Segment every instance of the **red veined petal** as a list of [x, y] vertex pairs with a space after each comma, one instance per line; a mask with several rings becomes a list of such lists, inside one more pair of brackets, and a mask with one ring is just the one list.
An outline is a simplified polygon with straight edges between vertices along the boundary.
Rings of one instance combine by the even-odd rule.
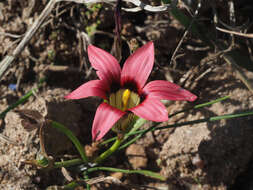
[[64, 97], [67, 99], [77, 99], [86, 98], [92, 96], [96, 96], [100, 97], [104, 99], [107, 99], [106, 91], [107, 93], [106, 85], [104, 85], [104, 81], [100, 80], [93, 80], [91, 81], [87, 81], [89, 82], [85, 83], [69, 94]]
[[90, 61], [93, 68], [97, 70], [97, 74], [100, 79], [103, 80], [107, 81], [108, 85], [110, 85], [113, 81], [120, 82], [120, 79], [121, 69], [119, 64], [115, 57], [103, 50], [92, 45], [89, 45], [88, 48], [88, 53], [89, 61]]
[[151, 98], [147, 96], [145, 100], [140, 104], [137, 106], [130, 109], [128, 110], [130, 111], [142, 118], [153, 121], [160, 122], [167, 121], [168, 119], [168, 113], [166, 107], [159, 101], [161, 100]]
[[108, 103], [101, 103], [97, 109], [93, 123], [92, 130], [92, 139], [96, 141], [96, 140], [100, 140], [113, 126], [126, 112], [124, 112], [107, 104]]
[[134, 81], [136, 82], [139, 89], [141, 89], [145, 84], [150, 74], [154, 64], [154, 47], [153, 42], [149, 42], [140, 48], [129, 57], [128, 58], [124, 64], [121, 75], [121, 84], [123, 85], [129, 82]]
[[144, 88], [143, 91], [146, 95], [147, 93], [149, 97], [158, 99], [163, 100], [179, 100], [192, 101], [196, 100], [197, 96], [175, 84], [167, 81], [159, 80], [155, 80], [157, 81], [153, 81], [149, 82]]

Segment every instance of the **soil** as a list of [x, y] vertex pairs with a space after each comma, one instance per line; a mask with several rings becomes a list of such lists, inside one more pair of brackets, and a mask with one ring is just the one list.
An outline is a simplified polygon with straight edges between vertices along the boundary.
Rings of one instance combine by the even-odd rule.
[[[107, 4], [102, 4], [94, 6], [88, 6], [67, 2], [62, 2], [56, 6], [48, 19], [39, 29], [14, 63], [7, 71], [0, 82], [0, 110], [2, 111], [15, 102], [27, 92], [37, 85], [40, 78], [47, 78], [42, 86], [27, 102], [8, 112], [1, 122], [0, 135], [0, 189], [8, 190], [51, 189], [59, 189], [68, 182], [64, 169], [45, 170], [26, 163], [41, 156], [40, 140], [38, 127], [32, 130], [25, 129], [20, 111], [29, 110], [37, 111], [45, 118], [60, 122], [69, 128], [88, 149], [92, 143], [91, 136], [91, 128], [96, 108], [102, 101], [97, 98], [90, 98], [72, 101], [67, 100], [63, 97], [83, 83], [97, 78], [95, 72], [91, 67], [85, 49], [88, 40], [94, 45], [113, 53], [114, 31], [113, 5]], [[251, 150], [253, 145], [253, 117], [240, 118], [188, 125], [182, 127], [160, 130], [148, 133], [141, 139], [124, 150], [117, 153], [105, 162], [105, 166], [126, 169], [143, 169], [157, 172], [167, 178], [165, 182], [135, 174], [128, 175], [120, 173], [100, 172], [90, 177], [111, 177], [120, 181], [120, 185], [110, 180], [92, 185], [92, 189], [154, 189], [179, 190], [183, 189], [192, 190], [198, 189], [211, 190], [233, 190], [237, 189], [248, 190], [253, 189], [252, 178], [253, 154]], [[138, 47], [152, 40], [155, 45], [155, 66], [148, 80], [155, 80], [160, 79], [174, 82], [194, 93], [198, 96], [197, 101], [192, 103], [184, 102], [167, 102], [168, 112], [173, 113], [182, 109], [229, 95], [229, 99], [210, 106], [176, 115], [161, 125], [171, 124], [233, 113], [239, 113], [253, 109], [253, 98], [252, 94], [240, 79], [237, 72], [220, 57], [216, 56], [212, 61], [202, 62], [217, 53], [198, 38], [189, 33], [184, 40], [178, 52], [175, 60], [170, 64], [172, 55], [184, 33], [184, 27], [167, 12], [152, 13], [147, 11], [143, 11], [131, 13], [122, 11], [123, 62], [130, 53], [128, 44], [131, 42]], [[0, 3], [0, 59], [11, 53], [32, 23], [36, 20], [48, 1], [23, 0], [19, 1], [8, 0]], [[43, 136], [47, 154], [55, 160], [75, 158], [79, 155], [70, 141], [61, 133], [49, 126], [45, 126]], [[246, 13], [253, 8], [251, 1], [234, 1], [239, 25], [247, 21], [252, 22], [252, 15]], [[205, 0], [200, 10], [199, 19], [209, 31], [215, 32], [212, 20], [212, 3]], [[237, 47], [251, 58], [252, 40], [235, 37]], [[223, 22], [229, 23], [229, 18], [226, 1], [219, 0], [215, 5]], [[229, 35], [219, 32], [216, 39], [229, 44], [230, 40]], [[185, 6], [194, 10], [195, 5], [188, 1], [189, 6], [180, 1], [179, 8], [188, 15]], [[245, 69], [241, 68], [251, 84], [253, 81], [253, 73]], [[80, 178], [75, 170], [65, 168], [74, 180]], [[152, 5], [161, 5], [159, 0], [143, 1]], [[152, 127], [153, 122], [147, 122], [142, 128]], [[247, 33], [253, 33], [250, 24], [247, 29]], [[113, 137], [115, 133], [111, 132], [105, 138]]]

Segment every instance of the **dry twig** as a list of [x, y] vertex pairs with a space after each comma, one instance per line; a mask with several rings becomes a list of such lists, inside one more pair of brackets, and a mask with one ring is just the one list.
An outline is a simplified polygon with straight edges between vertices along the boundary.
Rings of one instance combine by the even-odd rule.
[[199, 10], [201, 7], [201, 1], [199, 1], [197, 9], [196, 9], [193, 17], [189, 25], [185, 31], [184, 34], [178, 44], [175, 50], [172, 55], [170, 63], [170, 66], [172, 62], [176, 60], [175, 59], [176, 54], [181, 46], [185, 38], [189, 31], [189, 30], [192, 26], [199, 12]]
[[216, 29], [222, 32], [236, 35], [249, 38], [253, 38], [253, 34], [252, 33], [248, 34], [246, 34], [238, 32], [225, 29], [218, 27], [216, 27]]
[[20, 145], [18, 143], [10, 139], [4, 135], [0, 134], [0, 140], [2, 140], [3, 141], [14, 145], [16, 146]]

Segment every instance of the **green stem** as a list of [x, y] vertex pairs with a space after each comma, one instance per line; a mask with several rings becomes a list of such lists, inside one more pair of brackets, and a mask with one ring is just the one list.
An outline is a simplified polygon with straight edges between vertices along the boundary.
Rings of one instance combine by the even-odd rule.
[[[84, 175], [84, 178], [85, 180], [89, 180], [89, 177], [86, 172]], [[90, 190], [91, 184], [90, 186], [87, 182], [86, 184], [86, 190]]]
[[54, 168], [68, 167], [81, 164], [83, 163], [83, 160], [79, 159], [73, 159], [71, 160], [63, 161], [59, 162], [55, 162], [54, 164]]
[[[132, 144], [137, 140], [143, 136], [148, 132], [154, 128], [159, 124], [161, 123], [157, 123], [151, 127], [150, 128], [145, 130], [140, 130], [145, 132], [141, 133], [140, 133], [132, 139], [130, 140], [126, 143], [121, 146], [120, 146], [119, 150], [123, 149]], [[129, 133], [128, 136], [128, 137], [133, 134], [136, 134], [136, 132], [131, 132], [133, 133]], [[139, 132], [138, 130], [137, 132]]]
[[[137, 130], [144, 124], [148, 121], [142, 118], [140, 118], [138, 119], [137, 120], [134, 125], [130, 132], [127, 132], [130, 133], [135, 132]], [[104, 145], [116, 140], [117, 138], [118, 137], [115, 137], [111, 138], [102, 142], [98, 145], [101, 145], [99, 146]], [[124, 135], [124, 141], [126, 141], [129, 136], [127, 133], [126, 135]]]
[[88, 161], [88, 159], [84, 151], [84, 148], [83, 147], [77, 138], [72, 132], [72, 131], [67, 128], [63, 125], [57, 122], [53, 121], [50, 122], [50, 123], [52, 127], [56, 128], [58, 130], [63, 133], [70, 139], [77, 149], [79, 153], [80, 154], [83, 161], [83, 162], [87, 163]]
[[117, 139], [111, 147], [100, 155], [94, 160], [94, 162], [99, 164], [103, 162], [103, 161], [117, 150], [121, 143], [123, 139], [121, 138], [117, 138]]
[[63, 187], [63, 190], [72, 190], [80, 186], [81, 185], [76, 182], [74, 181], [68, 184]]

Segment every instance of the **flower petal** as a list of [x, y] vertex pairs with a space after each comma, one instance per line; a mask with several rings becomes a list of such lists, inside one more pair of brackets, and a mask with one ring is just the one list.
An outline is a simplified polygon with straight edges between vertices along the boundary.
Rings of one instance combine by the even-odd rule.
[[151, 98], [154, 98], [162, 100], [179, 100], [192, 101], [196, 100], [197, 96], [175, 84], [167, 81], [159, 80], [155, 80], [157, 81], [152, 81], [147, 84], [144, 88], [143, 90], [144, 94], [148, 94]]
[[92, 45], [89, 45], [88, 48], [88, 53], [89, 61], [90, 61], [93, 68], [97, 70], [97, 74], [100, 79], [103, 80], [107, 81], [109, 85], [114, 81], [120, 81], [120, 79], [121, 69], [119, 64], [115, 57], [103, 50]]
[[154, 64], [154, 47], [153, 42], [149, 42], [140, 48], [129, 57], [128, 58], [125, 63], [122, 70], [121, 77], [121, 84], [123, 85], [129, 82], [135, 81], [137, 83], [137, 87], [140, 89], [144, 86], [150, 74]]
[[92, 96], [96, 96], [100, 97], [104, 99], [107, 99], [107, 94], [106, 96], [107, 89], [105, 88], [104, 81], [100, 80], [94, 80], [90, 81], [87, 81], [89, 82], [85, 83], [69, 94], [64, 97], [67, 99], [77, 99], [86, 98]]
[[93, 123], [92, 130], [92, 139], [96, 141], [96, 140], [100, 140], [113, 126], [126, 112], [124, 112], [120, 110], [113, 107], [106, 103], [101, 103], [97, 109]]
[[147, 96], [145, 100], [142, 103], [135, 107], [128, 110], [130, 111], [142, 118], [153, 121], [160, 122], [167, 121], [168, 119], [168, 113], [166, 107], [159, 101], [161, 100], [154, 99]]

